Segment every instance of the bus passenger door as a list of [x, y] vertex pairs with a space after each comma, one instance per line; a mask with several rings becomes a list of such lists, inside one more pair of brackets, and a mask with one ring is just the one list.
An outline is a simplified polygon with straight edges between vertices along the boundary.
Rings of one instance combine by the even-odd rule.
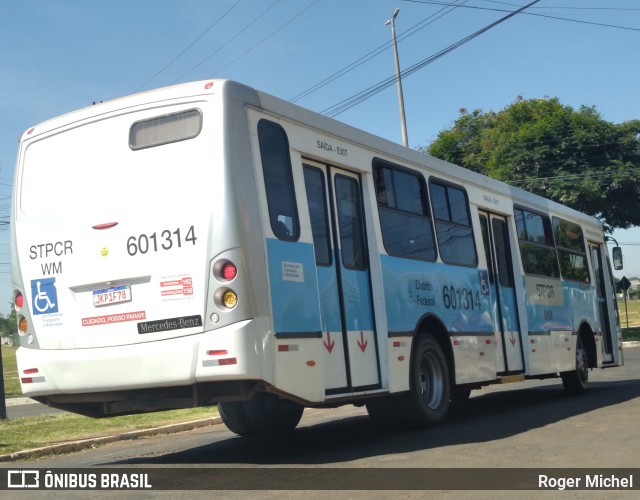
[[505, 217], [492, 214], [480, 213], [480, 222], [489, 275], [493, 320], [497, 327], [497, 340], [499, 344], [496, 350], [497, 359], [496, 366], [498, 374], [515, 374], [524, 372], [524, 357], [519, 325], [512, 258], [507, 221]]
[[[603, 336], [604, 362], [614, 362], [613, 333], [615, 330], [612, 326], [611, 319], [607, 302], [607, 296], [606, 283], [604, 271], [607, 262], [603, 260], [603, 253], [602, 246], [596, 243], [589, 242], [592, 264], [594, 272], [598, 306], [598, 316], [601, 327], [601, 332]], [[612, 291], [612, 297], [614, 292]]]
[[315, 166], [305, 161], [304, 174], [314, 242], [324, 350], [325, 390], [327, 395], [369, 390], [380, 386], [377, 343], [375, 338], [366, 232], [359, 177], [355, 174], [332, 167]]

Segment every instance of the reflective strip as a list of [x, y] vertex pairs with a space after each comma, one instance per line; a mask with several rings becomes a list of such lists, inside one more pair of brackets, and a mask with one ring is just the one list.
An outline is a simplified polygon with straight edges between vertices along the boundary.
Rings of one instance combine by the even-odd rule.
[[214, 360], [206, 360], [202, 361], [202, 366], [204, 367], [219, 366], [232, 365], [237, 364], [237, 358], [233, 357], [235, 358], [225, 358]]

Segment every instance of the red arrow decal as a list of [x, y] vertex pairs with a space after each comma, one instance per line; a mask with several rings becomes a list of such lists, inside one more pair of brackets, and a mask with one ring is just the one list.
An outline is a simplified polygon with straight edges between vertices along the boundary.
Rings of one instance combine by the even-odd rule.
[[368, 343], [364, 336], [364, 334], [361, 330], [360, 336], [360, 340], [357, 341], [357, 344], [363, 352], [366, 350]]
[[330, 354], [331, 354], [333, 349], [335, 345], [335, 340], [332, 341], [330, 336], [330, 332], [327, 332], [327, 341], [323, 341], [325, 347]]
[[511, 335], [510, 339], [509, 339], [513, 347], [514, 345], [515, 347], [516, 339], [514, 336], [514, 335], [512, 331]]

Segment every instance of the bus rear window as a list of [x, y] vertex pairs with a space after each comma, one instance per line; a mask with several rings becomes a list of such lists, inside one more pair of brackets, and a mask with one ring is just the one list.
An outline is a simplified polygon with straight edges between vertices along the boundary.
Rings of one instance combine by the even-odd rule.
[[185, 140], [192, 139], [198, 136], [202, 128], [202, 115], [199, 110], [194, 109], [186, 111], [164, 115], [145, 120], [139, 121], [133, 124], [130, 130], [129, 141], [131, 149], [136, 150], [144, 149], [181, 141]]

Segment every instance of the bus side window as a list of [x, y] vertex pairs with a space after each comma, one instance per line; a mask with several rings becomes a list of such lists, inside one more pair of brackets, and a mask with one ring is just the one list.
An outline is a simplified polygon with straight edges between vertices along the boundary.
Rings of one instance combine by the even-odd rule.
[[297, 241], [300, 233], [298, 216], [296, 204], [288, 140], [285, 131], [279, 124], [262, 119], [258, 124], [258, 134], [266, 193], [271, 229], [278, 239], [288, 241]]
[[590, 283], [590, 279], [587, 261], [586, 247], [582, 229], [578, 224], [573, 223], [554, 217], [553, 222], [554, 233], [556, 246], [560, 263], [560, 269], [562, 278]]
[[374, 176], [381, 231], [385, 248], [388, 254], [399, 257], [430, 261], [436, 261], [436, 251], [424, 180], [420, 174], [378, 159], [374, 159]]
[[439, 249], [443, 262], [451, 264], [472, 267], [476, 267], [478, 262], [472, 225], [471, 224], [469, 204], [465, 191], [461, 188], [432, 178], [430, 182], [430, 191]]
[[325, 187], [324, 176], [321, 170], [304, 164], [303, 168], [310, 220], [312, 229], [316, 265], [323, 266], [329, 266], [332, 264], [328, 219], [326, 201], [326, 191]]
[[335, 175], [335, 193], [341, 252], [344, 267], [348, 269], [357, 269], [361, 270], [366, 268], [366, 246], [363, 217], [360, 209], [361, 205], [360, 194], [357, 182], [352, 178], [340, 175]]
[[526, 274], [538, 275], [557, 278], [560, 276], [556, 251], [552, 236], [549, 219], [548, 217], [514, 206], [514, 212], [522, 263]]

